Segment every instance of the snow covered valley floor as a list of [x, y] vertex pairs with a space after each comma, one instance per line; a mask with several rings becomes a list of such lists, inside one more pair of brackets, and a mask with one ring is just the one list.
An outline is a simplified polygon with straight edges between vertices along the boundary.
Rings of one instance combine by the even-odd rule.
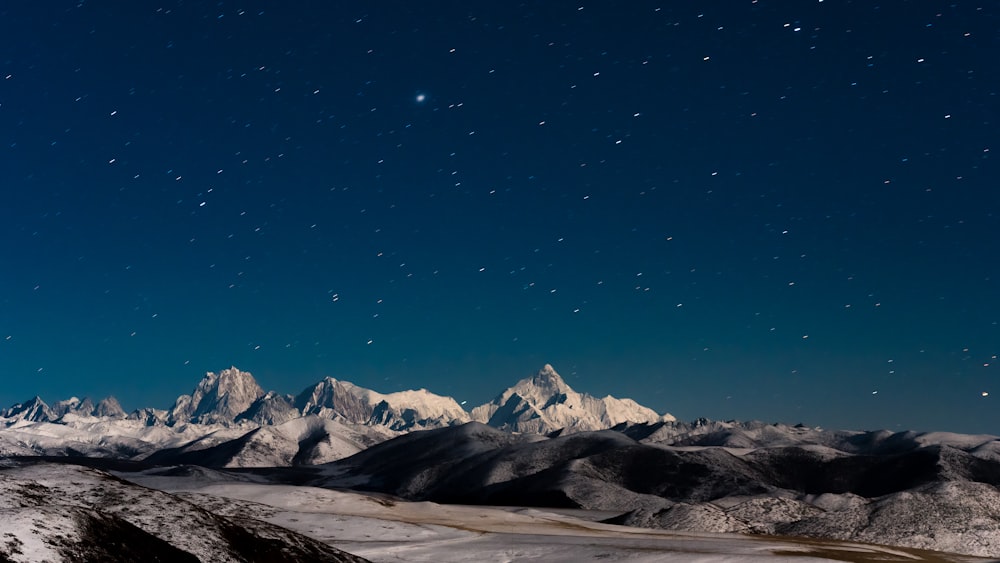
[[484, 561], [495, 562], [532, 561], [561, 562], [598, 561], [746, 562], [759, 561], [946, 562], [983, 561], [987, 559], [900, 548], [822, 540], [752, 536], [733, 534], [681, 533], [604, 524], [580, 517], [587, 511], [551, 511], [543, 509], [469, 506], [403, 501], [385, 496], [318, 488], [231, 480], [221, 473], [202, 471], [184, 477], [137, 473], [120, 475], [135, 483], [172, 494], [219, 515], [254, 518], [289, 529], [375, 562], [421, 561], [448, 562]]

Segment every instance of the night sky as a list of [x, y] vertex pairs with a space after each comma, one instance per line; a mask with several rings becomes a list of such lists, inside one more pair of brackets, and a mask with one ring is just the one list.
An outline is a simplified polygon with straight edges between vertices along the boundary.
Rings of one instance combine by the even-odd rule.
[[46, 400], [115, 394], [127, 409], [168, 406], [206, 373], [235, 365], [254, 374], [263, 387], [293, 394], [327, 375], [385, 392], [421, 387], [477, 405], [550, 362], [577, 391], [625, 396], [680, 418], [754, 419], [858, 429], [882, 428], [1000, 433], [1000, 259], [1000, 114], [1000, 6], [993, 2], [858, 1], [594, 2], [81, 2], [5, 2], [0, 24], [0, 407], [40, 395]]

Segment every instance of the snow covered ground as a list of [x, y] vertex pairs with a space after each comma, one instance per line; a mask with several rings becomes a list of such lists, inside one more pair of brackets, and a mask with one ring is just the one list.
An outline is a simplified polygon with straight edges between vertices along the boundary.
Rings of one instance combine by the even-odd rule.
[[225, 517], [203, 509], [174, 495], [128, 483], [105, 472], [74, 465], [38, 462], [20, 463], [0, 459], [0, 563], [53, 563], [64, 562], [133, 563], [139, 561], [225, 563], [362, 563], [362, 559], [338, 550], [326, 543], [259, 520], [237, 516]]
[[200, 473], [194, 476], [172, 477], [152, 474], [124, 473], [119, 476], [150, 488], [167, 491], [219, 515], [255, 518], [299, 532], [375, 562], [419, 561], [450, 562], [483, 561], [507, 562], [533, 560], [550, 562], [613, 561], [701, 563], [770, 561], [795, 562], [840, 561], [973, 562], [987, 559], [845, 542], [723, 534], [682, 533], [609, 525], [547, 510], [445, 505], [427, 502], [405, 502], [383, 496], [299, 486], [230, 481], [218, 473]]

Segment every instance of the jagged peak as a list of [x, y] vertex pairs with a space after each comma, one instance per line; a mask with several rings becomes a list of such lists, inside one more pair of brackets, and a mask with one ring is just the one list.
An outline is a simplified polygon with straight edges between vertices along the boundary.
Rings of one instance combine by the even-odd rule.
[[15, 411], [21, 411], [34, 408], [49, 410], [50, 407], [40, 396], [37, 395], [25, 401], [15, 404], [8, 410]]
[[311, 397], [316, 398], [322, 394], [332, 392], [338, 388], [343, 388], [350, 389], [353, 385], [329, 376], [326, 376], [315, 383], [309, 385], [296, 395], [297, 398], [306, 397]]
[[546, 364], [533, 376], [523, 379], [489, 403], [473, 408], [470, 415], [473, 419], [497, 427], [522, 432], [546, 433], [558, 429], [577, 431], [608, 428], [623, 422], [651, 422], [674, 419], [671, 415], [662, 415], [630, 399], [619, 399], [609, 395], [600, 399], [585, 393], [576, 392], [562, 378], [551, 364]]
[[438, 395], [424, 388], [381, 393], [328, 375], [295, 395], [263, 390], [251, 373], [234, 366], [215, 372], [206, 372], [191, 394], [180, 395], [168, 411], [142, 410], [127, 415], [114, 397], [103, 398], [96, 406], [91, 399], [74, 397], [50, 407], [39, 397], [0, 411], [0, 417], [27, 420], [57, 420], [65, 414], [102, 417], [127, 417], [170, 426], [192, 424], [221, 424], [226, 426], [251, 421], [260, 424], [272, 424], [294, 416], [315, 415], [325, 418], [342, 418], [353, 423], [372, 424], [374, 420], [398, 430], [448, 425], [474, 420], [521, 432], [540, 432], [562, 428], [574, 431], [605, 428], [624, 422], [639, 423], [674, 419], [668, 415], [660, 415], [630, 399], [598, 398], [573, 390], [550, 363], [546, 363], [537, 372], [522, 379], [488, 403], [467, 410], [452, 397]]
[[499, 398], [500, 402], [505, 402], [511, 395], [516, 394], [538, 407], [548, 403], [555, 397], [557, 402], [563, 402], [571, 397], [575, 398], [579, 395], [566, 383], [550, 364], [546, 364], [543, 368], [533, 375], [521, 380], [501, 394]]
[[207, 372], [196, 388], [193, 394], [179, 396], [170, 412], [169, 421], [171, 425], [190, 421], [200, 423], [220, 422], [225, 423], [233, 421], [256, 400], [265, 394], [250, 372], [242, 371], [236, 366], [216, 372]]
[[311, 384], [301, 391], [298, 395], [311, 394], [317, 393], [340, 386], [344, 386], [345, 382], [339, 380], [330, 376], [326, 376], [315, 383]]
[[213, 395], [220, 397], [232, 391], [237, 390], [257, 396], [263, 395], [264, 391], [250, 372], [241, 370], [234, 366], [216, 373], [208, 371], [196, 388], [195, 395]]
[[107, 396], [99, 401], [92, 409], [93, 414], [97, 416], [125, 416], [126, 414], [117, 398], [113, 396]]
[[0, 416], [7, 417], [15, 417], [24, 420], [29, 420], [34, 422], [51, 420], [55, 414], [46, 402], [37, 395], [26, 401], [14, 405], [7, 409], [0, 410]]
[[551, 364], [545, 364], [535, 375], [533, 378], [534, 381], [557, 384], [565, 384], [565, 382]]
[[241, 370], [235, 366], [231, 366], [230, 368], [224, 369], [216, 374], [212, 372], [206, 372], [205, 380], [217, 381], [221, 382], [226, 381], [230, 382], [243, 381], [252, 381], [256, 384], [256, 380], [250, 372]]

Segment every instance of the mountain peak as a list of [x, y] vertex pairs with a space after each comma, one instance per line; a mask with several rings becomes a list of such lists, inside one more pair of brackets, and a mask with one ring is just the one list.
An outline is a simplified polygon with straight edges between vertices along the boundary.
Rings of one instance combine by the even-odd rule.
[[0, 418], [6, 426], [31, 422], [52, 422], [71, 423], [84, 417], [125, 418], [145, 421], [148, 426], [162, 424], [184, 428], [187, 424], [233, 426], [271, 425], [310, 415], [366, 426], [382, 426], [396, 432], [461, 424], [473, 420], [507, 431], [547, 434], [557, 430], [571, 432], [607, 429], [621, 423], [651, 423], [674, 419], [669, 415], [661, 415], [629, 399], [599, 398], [573, 390], [551, 364], [544, 364], [540, 370], [522, 379], [504, 391], [491, 402], [467, 411], [451, 397], [437, 395], [425, 389], [399, 391], [384, 394], [328, 376], [294, 396], [264, 391], [251, 374], [234, 366], [217, 372], [207, 372], [191, 393], [179, 396], [169, 411], [143, 410], [128, 416], [112, 396], [96, 404], [91, 399], [74, 397], [49, 407], [39, 397], [0, 411]]
[[30, 400], [20, 403], [0, 412], [0, 414], [5, 418], [30, 422], [44, 422], [51, 421], [57, 417], [51, 408], [37, 395]]
[[181, 422], [193, 422], [201, 424], [220, 423], [229, 424], [250, 407], [254, 402], [265, 394], [250, 372], [243, 372], [234, 366], [217, 373], [207, 372], [192, 394], [179, 396], [169, 415], [170, 424]]
[[92, 412], [94, 416], [103, 417], [120, 417], [124, 418], [126, 414], [118, 400], [113, 396], [109, 396], [100, 400], [94, 408]]
[[655, 422], [674, 418], [669, 415], [661, 415], [629, 399], [617, 399], [610, 396], [600, 399], [587, 394], [574, 391], [559, 375], [550, 364], [546, 364], [534, 375], [524, 379], [505, 391], [491, 402], [473, 409], [471, 415], [473, 420], [486, 423], [493, 427], [519, 432], [549, 433], [558, 430], [581, 431], [606, 429], [622, 422]]
[[[223, 370], [217, 376], [220, 388], [224, 388], [228, 391], [237, 388], [247, 387], [259, 389], [259, 386], [250, 372], [242, 371], [233, 365], [231, 368]], [[210, 371], [206, 376], [206, 378], [213, 375]]]
[[512, 387], [506, 390], [501, 396], [505, 402], [514, 394], [518, 395], [530, 403], [540, 407], [555, 401], [565, 401], [567, 397], [578, 395], [562, 378], [550, 364], [546, 364], [543, 368], [533, 375], [519, 381]]
[[556, 371], [551, 364], [545, 364], [542, 369], [537, 372], [531, 379], [531, 383], [537, 386], [542, 387], [561, 390], [570, 388]]

